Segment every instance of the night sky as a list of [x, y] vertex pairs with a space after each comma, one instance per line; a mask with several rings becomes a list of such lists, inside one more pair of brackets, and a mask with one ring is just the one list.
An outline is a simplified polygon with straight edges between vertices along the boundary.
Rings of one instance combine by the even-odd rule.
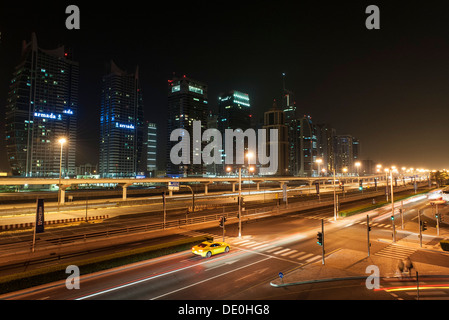
[[[449, 168], [448, 122], [449, 118], [449, 4], [445, 1], [427, 1], [420, 4], [407, 1], [246, 1], [144, 1], [105, 2], [69, 1], [62, 1], [2, 1], [0, 5], [0, 112], [4, 113], [8, 88], [13, 69], [19, 62], [22, 40], [30, 41], [32, 32], [36, 32], [39, 46], [45, 49], [52, 49], [62, 44], [72, 49], [74, 60], [80, 62], [80, 96], [77, 164], [98, 162], [100, 95], [101, 78], [106, 72], [107, 63], [112, 59], [121, 68], [132, 72], [139, 65], [145, 108], [145, 119], [157, 123], [160, 129], [160, 151], [164, 150], [167, 101], [167, 81], [173, 74], [184, 75], [208, 84], [209, 107], [216, 108], [220, 92], [234, 89], [250, 94], [254, 117], [259, 117], [272, 106], [273, 99], [281, 100], [282, 72], [286, 72], [286, 87], [296, 93], [296, 103], [302, 113], [311, 115], [314, 122], [331, 124], [339, 134], [350, 134], [361, 140], [361, 158], [388, 165], [435, 169]], [[81, 30], [67, 30], [65, 8], [71, 4], [79, 5], [81, 15]], [[365, 9], [370, 3], [380, 7], [380, 30], [367, 30]], [[7, 171], [6, 153], [0, 152], [0, 171]], [[0, 133], [0, 150], [4, 150], [4, 129]], [[4, 128], [3, 117], [0, 117], [0, 128]]]

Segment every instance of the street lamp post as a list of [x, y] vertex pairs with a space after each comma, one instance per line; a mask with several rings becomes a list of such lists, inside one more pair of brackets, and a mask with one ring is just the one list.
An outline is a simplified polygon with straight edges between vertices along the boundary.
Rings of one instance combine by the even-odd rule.
[[[242, 214], [241, 205], [241, 184], [242, 180], [241, 171], [241, 166], [240, 166], [238, 171], [238, 175], [239, 179], [238, 178], [239, 183], [239, 187], [238, 204], [238, 217], [239, 221], [238, 226], [238, 237], [241, 238], [241, 212]], [[226, 169], [227, 172], [231, 172], [232, 168], [228, 166]]]
[[[394, 166], [389, 169], [385, 169], [386, 173], [386, 174], [390, 173], [391, 189], [391, 203], [392, 211], [391, 215], [392, 225], [393, 238], [393, 242], [396, 242], [396, 235], [394, 219], [394, 204], [393, 177], [393, 171], [396, 171], [396, 169]], [[387, 177], [387, 181], [388, 183], [388, 179]]]
[[318, 165], [317, 177], [318, 176], [322, 175], [321, 174], [321, 170], [320, 168], [322, 161], [322, 159], [316, 159], [316, 161], [315, 161]]
[[356, 162], [355, 164], [356, 168], [356, 170], [358, 178], [358, 184], [360, 180], [359, 175], [359, 168], [361, 165], [361, 163], [360, 162]]
[[241, 238], [241, 218], [242, 212], [241, 201], [242, 203], [241, 194], [241, 184], [242, 180], [241, 171], [241, 167], [239, 167], [239, 198], [238, 213], [239, 217], [238, 232], [238, 237]]
[[337, 214], [336, 197], [336, 184], [335, 186], [336, 175], [335, 168], [333, 168], [333, 188], [334, 204], [334, 221], [338, 220], [337, 219]]
[[61, 146], [60, 151], [60, 160], [59, 177], [58, 194], [58, 212], [61, 201], [61, 184], [62, 166], [62, 161], [63, 145], [68, 141], [64, 138], [61, 138], [57, 141], [59, 142]]

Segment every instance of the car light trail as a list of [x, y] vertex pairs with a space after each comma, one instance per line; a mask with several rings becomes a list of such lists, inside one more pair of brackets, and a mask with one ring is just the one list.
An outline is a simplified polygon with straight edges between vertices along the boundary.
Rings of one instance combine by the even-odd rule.
[[103, 290], [92, 293], [81, 297], [75, 298], [75, 300], [82, 300], [91, 298], [99, 295], [104, 294], [125, 288], [134, 285], [141, 283], [161, 277], [184, 270], [191, 268], [208, 263], [215, 262], [225, 258], [229, 258], [229, 255], [227, 255], [222, 257], [218, 257], [212, 260], [204, 261], [191, 265], [175, 269], [165, 272], [150, 276], [124, 283], [124, 284], [116, 286]]
[[437, 284], [433, 285], [425, 285], [417, 287], [416, 285], [406, 286], [402, 286], [388, 287], [384, 288], [374, 289], [374, 291], [396, 292], [402, 291], [417, 290], [417, 289], [422, 290], [442, 289], [449, 289], [449, 284]]

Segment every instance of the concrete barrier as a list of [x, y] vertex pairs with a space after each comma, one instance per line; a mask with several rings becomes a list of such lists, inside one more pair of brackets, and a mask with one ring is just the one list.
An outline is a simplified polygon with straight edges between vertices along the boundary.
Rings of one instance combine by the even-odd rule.
[[[12, 230], [16, 229], [33, 228], [34, 226], [34, 222], [31, 222], [27, 223], [12, 224], [6, 225], [0, 225], [0, 231]], [[67, 218], [69, 219], [65, 219], [51, 220], [45, 221], [44, 225], [51, 225], [67, 223], [85, 221], [85, 218]], [[108, 219], [110, 215], [101, 215], [103, 216], [88, 217], [88, 221], [104, 219]]]

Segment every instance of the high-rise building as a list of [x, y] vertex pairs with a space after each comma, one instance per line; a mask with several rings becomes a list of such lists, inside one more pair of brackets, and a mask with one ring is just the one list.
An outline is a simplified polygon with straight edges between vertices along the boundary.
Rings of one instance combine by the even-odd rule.
[[[222, 143], [223, 148], [222, 153], [223, 156], [222, 163], [225, 163], [226, 158], [225, 147], [225, 130], [228, 129], [245, 131], [251, 127], [251, 116], [252, 118], [249, 94], [234, 90], [233, 90], [228, 92], [220, 94], [218, 100], [218, 108], [217, 129], [221, 132], [223, 140]], [[225, 165], [218, 165], [222, 174], [225, 174]], [[246, 140], [244, 144], [245, 148], [245, 154], [248, 150], [248, 144]], [[233, 155], [236, 155], [235, 144], [234, 145]]]
[[251, 108], [249, 94], [241, 92], [234, 90], [228, 92], [220, 94], [218, 100], [218, 128], [220, 132], [224, 135], [225, 129], [240, 129], [245, 130], [251, 127]]
[[296, 105], [293, 92], [286, 90], [284, 85], [283, 96], [283, 109], [285, 117], [285, 125], [287, 126], [288, 134], [288, 162], [289, 174], [296, 176], [299, 174], [301, 160], [300, 145], [300, 122]]
[[350, 135], [336, 135], [334, 139], [334, 148], [336, 168], [336, 172], [343, 172], [343, 169], [346, 168], [348, 173], [356, 173], [356, 168], [354, 164], [355, 163], [354, 159], [357, 159], [358, 155], [354, 157], [355, 153], [354, 152], [354, 144], [355, 138]]
[[[171, 133], [176, 129], [183, 129], [187, 131], [192, 139], [193, 135], [193, 125], [194, 121], [201, 121], [201, 131], [207, 130], [208, 108], [207, 85], [201, 82], [185, 77], [174, 77], [168, 83], [168, 95], [167, 144], [167, 175], [172, 176], [203, 176], [206, 172], [206, 167], [202, 162], [198, 164], [194, 164], [193, 157], [201, 154], [202, 150], [207, 142], [190, 143], [192, 149], [190, 153], [190, 164], [183, 163], [179, 164], [172, 163], [170, 156], [171, 148], [179, 142], [170, 141]], [[197, 147], [194, 145], [201, 145], [201, 150]]]
[[154, 177], [156, 173], [157, 169], [157, 125], [154, 123], [147, 123], [147, 129], [146, 152], [146, 170], [149, 177]]
[[135, 73], [129, 73], [118, 68], [113, 61], [111, 61], [109, 74], [105, 75], [102, 80], [101, 106], [100, 123], [100, 154], [99, 169], [101, 177], [133, 177], [145, 173], [145, 156], [142, 151], [144, 136], [143, 105], [142, 93], [139, 80], [138, 66]]
[[[76, 136], [76, 127], [78, 108], [79, 64], [72, 60], [71, 52], [62, 46], [52, 50], [46, 50], [39, 47], [36, 36], [33, 32], [30, 43], [23, 42], [22, 53], [20, 62], [16, 67], [11, 82], [7, 101], [5, 119], [6, 146], [7, 154], [13, 175], [32, 177], [58, 177], [61, 168], [62, 176], [75, 176]], [[65, 137], [66, 141], [62, 146], [62, 159], [61, 155], [61, 145], [58, 140]]]
[[278, 176], [282, 176], [289, 175], [288, 162], [288, 130], [285, 124], [285, 116], [284, 111], [280, 109], [274, 101], [272, 108], [268, 111], [264, 113], [264, 124], [263, 129], [266, 129], [267, 133], [267, 150], [270, 150], [270, 129], [277, 129], [278, 131], [277, 151], [278, 163], [278, 170], [274, 175]]
[[337, 131], [328, 124], [316, 124], [316, 130], [318, 146], [317, 147], [317, 157], [322, 159], [323, 163], [320, 168], [324, 168], [328, 174], [332, 174], [334, 167], [335, 158], [334, 153], [334, 137]]
[[312, 117], [308, 115], [304, 115], [299, 121], [300, 153], [300, 159], [299, 176], [311, 176], [318, 175], [318, 166], [316, 162], [317, 158], [318, 145], [317, 141], [316, 128], [312, 121]]

